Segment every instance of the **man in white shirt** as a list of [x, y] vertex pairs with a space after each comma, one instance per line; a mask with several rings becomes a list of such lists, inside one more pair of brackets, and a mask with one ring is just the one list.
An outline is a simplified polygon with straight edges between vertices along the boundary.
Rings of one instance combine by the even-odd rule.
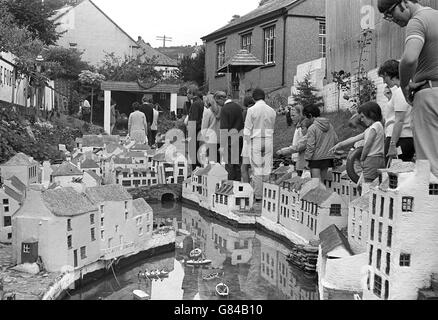
[[[381, 78], [382, 76], [384, 83], [391, 89], [391, 98], [388, 104], [383, 110], [385, 121], [385, 133], [386, 137], [385, 144], [385, 150], [386, 164], [390, 158], [398, 157], [405, 162], [412, 162], [415, 152], [412, 127], [411, 126], [411, 117], [412, 107], [408, 104], [400, 87], [399, 72], [399, 62], [396, 60], [388, 60], [380, 68], [378, 73]], [[397, 148], [401, 148], [402, 154], [398, 156]]]
[[276, 111], [265, 103], [265, 93], [262, 89], [256, 88], [253, 92], [253, 97], [256, 102], [256, 104], [247, 111], [244, 130], [244, 137], [249, 147], [249, 154], [250, 162], [254, 172], [252, 184], [253, 183], [255, 198], [256, 202], [262, 201], [263, 182], [267, 180], [272, 171], [273, 159], [273, 137], [276, 118]]

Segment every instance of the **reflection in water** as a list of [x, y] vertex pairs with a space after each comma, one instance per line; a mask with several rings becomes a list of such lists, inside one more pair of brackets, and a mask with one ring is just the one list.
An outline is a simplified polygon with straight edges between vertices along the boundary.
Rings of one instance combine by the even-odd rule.
[[[318, 300], [317, 282], [315, 277], [307, 275], [289, 264], [286, 260], [289, 250], [285, 245], [258, 231], [234, 229], [210, 218], [201, 216], [197, 210], [185, 207], [178, 203], [169, 204], [150, 204], [154, 210], [154, 217], [156, 225], [169, 225], [177, 229], [176, 246], [175, 252], [152, 258], [116, 272], [116, 278], [111, 275], [72, 293], [70, 299], [96, 300], [100, 298], [112, 300], [132, 300], [132, 290], [141, 289], [150, 295], [152, 300], [206, 300], [221, 299], [244, 300]], [[193, 248], [200, 248], [207, 259], [213, 260], [210, 266], [202, 267], [189, 266], [184, 263]], [[167, 268], [170, 272], [168, 277], [160, 280], [138, 279], [138, 271]], [[221, 298], [216, 295], [215, 288], [219, 281], [227, 284], [230, 290], [229, 298]], [[215, 271], [221, 275], [217, 278], [210, 280], [202, 279]]]

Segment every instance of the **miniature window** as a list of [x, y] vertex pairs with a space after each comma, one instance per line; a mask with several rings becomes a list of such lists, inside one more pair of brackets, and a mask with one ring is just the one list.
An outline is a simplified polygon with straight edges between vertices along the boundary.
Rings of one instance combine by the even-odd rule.
[[389, 188], [392, 189], [397, 189], [398, 187], [398, 176], [396, 175], [390, 174], [389, 177]]
[[101, 240], [104, 240], [105, 239], [104, 230], [101, 230]]
[[381, 222], [379, 222], [378, 235], [378, 242], [381, 243], [382, 241], [383, 225], [383, 223]]
[[72, 249], [72, 237], [70, 234], [67, 238], [67, 243], [68, 249]]
[[90, 223], [92, 226], [95, 222], [95, 216], [96, 215], [92, 214], [90, 216]]
[[369, 264], [371, 267], [372, 263], [373, 251], [374, 246], [372, 245], [370, 245], [369, 258]]
[[104, 218], [101, 218], [101, 225], [103, 228], [104, 224]]
[[403, 267], [410, 267], [411, 261], [411, 255], [409, 254], [400, 254], [400, 266]]
[[341, 216], [341, 205], [339, 204], [332, 204], [330, 210], [330, 216]]
[[4, 227], [8, 227], [11, 226], [11, 217], [9, 216], [5, 216], [4, 219]]
[[361, 240], [362, 236], [362, 227], [360, 224], [359, 229], [358, 239]]
[[387, 242], [387, 247], [391, 248], [390, 247], [392, 246], [392, 227], [390, 226], [388, 226]]
[[391, 259], [390, 253], [386, 253], [386, 269], [385, 271], [388, 276], [390, 273], [390, 260], [391, 262], [390, 257]]
[[276, 196], [276, 192], [274, 189], [273, 194], [273, 200], [275, 200]]
[[240, 255], [239, 255], [235, 258], [239, 261], [242, 260], [242, 256]]
[[372, 214], [375, 215], [376, 213], [376, 206], [377, 198], [376, 194], [373, 194], [372, 207]]
[[139, 229], [139, 233], [138, 231], [139, 236], [142, 236], [143, 234], [143, 229], [141, 226]]
[[380, 270], [381, 264], [381, 257], [382, 253], [381, 249], [378, 249], [377, 251], [376, 262], [376, 266], [378, 270]]
[[382, 278], [379, 276], [375, 274], [374, 277], [374, 287], [373, 291], [376, 296], [381, 297], [382, 282]]
[[81, 259], [85, 259], [87, 258], [86, 253], [86, 247], [84, 246], [85, 247], [81, 247], [80, 250], [81, 255]]
[[402, 200], [402, 212], [413, 212], [413, 204], [414, 198], [412, 197], [403, 197]]
[[272, 192], [272, 190], [269, 190], [268, 193], [268, 197], [271, 198]]
[[9, 205], [9, 199], [3, 199], [3, 205]]
[[264, 192], [264, 197], [267, 197], [267, 190], [265, 187]]
[[355, 188], [353, 188], [353, 196], [357, 196], [357, 189]]
[[224, 65], [225, 63], [225, 42], [223, 42], [218, 44], [217, 45], [217, 59], [216, 57], [217, 69], [218, 69]]
[[274, 202], [273, 207], [273, 212], [277, 211], [276, 210], [276, 204]]
[[71, 223], [71, 219], [67, 219], [67, 231], [71, 231], [72, 230]]
[[128, 220], [128, 212], [125, 212], [125, 220]]
[[23, 253], [30, 253], [30, 245], [28, 244], [23, 244]]
[[381, 197], [381, 201], [380, 212], [380, 217], [383, 217], [384, 215], [384, 210], [385, 198], [383, 197]]
[[392, 198], [390, 198], [389, 211], [389, 219], [393, 220], [391, 219], [393, 219], [394, 207], [394, 199]]
[[389, 299], [389, 281], [387, 280], [385, 280], [385, 292], [384, 299], [387, 300]]
[[371, 220], [370, 233], [370, 240], [374, 241], [374, 234], [375, 220], [373, 219]]
[[96, 240], [95, 235], [95, 228], [91, 228], [90, 232], [91, 236], [91, 241], [95, 241]]
[[429, 187], [429, 195], [438, 195], [438, 184], [430, 184]]

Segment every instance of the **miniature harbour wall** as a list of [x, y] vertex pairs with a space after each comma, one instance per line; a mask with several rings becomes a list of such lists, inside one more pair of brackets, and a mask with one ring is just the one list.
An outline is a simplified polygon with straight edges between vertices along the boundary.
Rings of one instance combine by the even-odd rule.
[[133, 199], [142, 198], [147, 202], [154, 201], [162, 201], [164, 196], [173, 196], [173, 200], [181, 200], [182, 196], [182, 184], [162, 184], [160, 185], [150, 186], [128, 189], [128, 191], [133, 197]]

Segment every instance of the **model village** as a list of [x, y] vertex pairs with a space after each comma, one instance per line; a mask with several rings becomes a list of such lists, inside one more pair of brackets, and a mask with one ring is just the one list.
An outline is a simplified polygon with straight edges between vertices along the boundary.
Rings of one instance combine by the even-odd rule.
[[[139, 35], [137, 42], [91, 0], [64, 1], [51, 15], [59, 30], [56, 47], [77, 50], [95, 71], [108, 52], [127, 59], [126, 65], [136, 64], [142, 75], [158, 72], [163, 78], [127, 80], [98, 78], [98, 84], [72, 105], [70, 86], [56, 78], [52, 80], [42, 66], [49, 57], [49, 45], [33, 61], [34, 73], [14, 79], [16, 53], [1, 51], [14, 46], [0, 46], [0, 115], [9, 114], [8, 110], [41, 113], [40, 126], [51, 126], [48, 119], [64, 114], [85, 127], [98, 124], [101, 134], [83, 133], [69, 150], [62, 143], [56, 148], [63, 156], [39, 162], [22, 148], [0, 164], [0, 300], [41, 300], [82, 299], [83, 292], [96, 299], [111, 299], [110, 280], [125, 288], [124, 300], [152, 300], [152, 288], [157, 297], [168, 297], [180, 279], [184, 290], [179, 299], [236, 299], [236, 282], [245, 294], [238, 297], [289, 298], [331, 300], [438, 300], [438, 215], [437, 144], [428, 140], [426, 126], [400, 120], [400, 110], [385, 115], [385, 109], [399, 102], [406, 118], [417, 105], [436, 98], [437, 81], [430, 80], [409, 92], [416, 100], [408, 101], [398, 78], [406, 59], [398, 60], [403, 54], [405, 39], [395, 24], [405, 11], [432, 20], [427, 14], [437, 14], [438, 1], [422, 1], [434, 8], [424, 7], [415, 0], [339, 0], [335, 6], [320, 0], [267, 0], [243, 16], [236, 15], [223, 27], [202, 37], [203, 45], [188, 46], [190, 53], [173, 53], [166, 45], [156, 50]], [[218, 140], [196, 140], [201, 128], [213, 131], [242, 132], [238, 166], [229, 164]], [[181, 59], [195, 60], [203, 55], [202, 83], [170, 78], [181, 66]], [[198, 152], [202, 144], [217, 147], [218, 160], [212, 147], [202, 160], [189, 157], [192, 145]], [[168, 223], [157, 207], [176, 206], [179, 216]], [[0, 122], [1, 135], [18, 127], [4, 116]], [[400, 142], [408, 141], [417, 148], [406, 161], [401, 160], [406, 151]], [[422, 38], [416, 31], [405, 42], [438, 39], [436, 34]], [[354, 138], [344, 132], [349, 125], [366, 131]], [[268, 172], [265, 176], [257, 173], [257, 151]], [[254, 141], [273, 143], [276, 154], [257, 145]], [[310, 91], [312, 102], [306, 105], [301, 99], [301, 92]], [[241, 159], [250, 159], [245, 179]], [[279, 117], [301, 117], [292, 125]], [[181, 133], [181, 139], [170, 139], [172, 128]], [[437, 60], [422, 58], [422, 65], [432, 61], [437, 73]], [[43, 86], [32, 78], [36, 75], [47, 80]], [[232, 264], [238, 275], [226, 278]], [[282, 294], [277, 296], [267, 289], [270, 285]], [[297, 151], [292, 159], [286, 149]], [[325, 152], [320, 161], [313, 156]], [[81, 17], [96, 21], [92, 25]], [[359, 103], [367, 93], [369, 100]], [[400, 137], [394, 141], [396, 127]], [[386, 138], [389, 150], [383, 150]], [[296, 149], [304, 141], [304, 148]]]

